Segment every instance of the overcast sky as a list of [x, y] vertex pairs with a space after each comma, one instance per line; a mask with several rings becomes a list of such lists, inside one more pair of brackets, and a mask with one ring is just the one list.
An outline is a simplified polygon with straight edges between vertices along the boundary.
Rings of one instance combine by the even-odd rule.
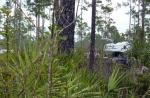
[[[114, 9], [114, 10], [112, 14], [111, 15], [111, 16], [114, 20], [116, 22], [115, 25], [119, 31], [120, 33], [121, 31], [121, 33], [126, 31], [127, 30], [129, 26], [128, 27], [129, 21], [129, 15], [125, 14], [129, 11], [129, 8], [127, 7], [120, 7], [122, 8]], [[89, 10], [83, 13], [83, 18], [84, 18], [87, 23], [88, 21], [88, 25], [91, 26], [91, 9], [89, 9]], [[113, 8], [115, 8], [117, 4], [118, 3], [122, 3], [122, 1], [128, 1], [126, 0], [111, 0], [113, 5]], [[5, 2], [5, 0], [1, 0], [0, 5], [0, 6], [4, 4]], [[102, 2], [105, 2], [107, 0], [102, 0]], [[92, 0], [86, 0], [89, 1], [91, 3]]]
[[[121, 8], [115, 9], [114, 10], [111, 15], [111, 16], [114, 20], [116, 22], [115, 25], [119, 31], [120, 32], [122, 33], [126, 31], [129, 27], [129, 15], [125, 14], [129, 11], [129, 7], [124, 7], [122, 6]], [[83, 17], [85, 20], [86, 21], [87, 21], [90, 27], [91, 23], [91, 9], [89, 9], [89, 11], [83, 13]], [[128, 0], [111, 0], [112, 1], [112, 5], [114, 9], [117, 5], [117, 3], [122, 3], [124, 1], [124, 2]], [[102, 0], [102, 2], [105, 2], [107, 0]], [[90, 2], [93, 0], [86, 0]]]
[[[113, 14], [112, 12], [112, 17], [116, 23], [117, 24], [115, 24], [120, 32], [125, 32], [129, 27], [129, 15], [125, 14], [128, 12], [129, 12], [129, 7], [122, 7], [116, 10], [114, 10]], [[117, 3], [117, 2], [122, 3], [124, 1], [124, 2], [127, 0], [112, 0], [114, 3], [113, 3], [115, 7]]]

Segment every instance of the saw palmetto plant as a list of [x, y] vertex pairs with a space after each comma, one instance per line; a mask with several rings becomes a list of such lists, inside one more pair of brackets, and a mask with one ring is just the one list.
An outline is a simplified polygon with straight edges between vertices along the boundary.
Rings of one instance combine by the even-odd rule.
[[[0, 86], [0, 97], [3, 98], [49, 98], [47, 97], [54, 98], [98, 98], [103, 95], [104, 92], [101, 90], [102, 82], [101, 78], [97, 78], [99, 77], [94, 73], [91, 73], [83, 68], [79, 69], [77, 65], [81, 62], [82, 57], [78, 54], [74, 54], [74, 55], [68, 57], [64, 57], [56, 56], [50, 60], [48, 48], [46, 45], [42, 48], [38, 49], [37, 48], [36, 44], [33, 44], [29, 43], [28, 46], [21, 51], [17, 53], [10, 53], [9, 56], [9, 62], [3, 66], [0, 67], [0, 73], [1, 77]], [[49, 66], [52, 66], [50, 71], [53, 71], [49, 73]], [[63, 62], [60, 63], [60, 62], [63, 58]], [[50, 73], [50, 78], [49, 76]]]

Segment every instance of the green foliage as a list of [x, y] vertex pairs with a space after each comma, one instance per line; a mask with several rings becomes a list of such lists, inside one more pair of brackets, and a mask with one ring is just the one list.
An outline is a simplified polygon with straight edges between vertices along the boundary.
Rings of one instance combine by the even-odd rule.
[[[0, 73], [1, 77], [0, 78], [4, 81], [0, 81], [0, 97], [3, 98], [30, 98], [34, 97], [41, 98], [45, 98], [48, 96], [54, 98], [104, 98], [108, 93], [109, 95], [107, 88], [107, 82], [104, 82], [104, 80], [101, 75], [99, 75], [96, 73], [90, 73], [86, 68], [86, 67], [79, 68], [80, 66], [78, 65], [83, 64], [85, 58], [83, 53], [79, 51], [77, 51], [73, 54], [69, 55], [55, 55], [54, 53], [52, 58], [49, 54], [49, 53], [53, 52], [51, 51], [52, 47], [49, 51], [49, 45], [51, 46], [52, 44], [47, 43], [44, 45], [41, 43], [48, 42], [47, 40], [44, 41], [37, 44], [35, 41], [28, 41], [25, 48], [17, 53], [13, 52], [14, 53], [9, 53], [9, 60], [5, 59], [6, 58], [0, 59], [4, 62], [0, 68]], [[115, 70], [112, 75], [108, 83], [109, 92], [113, 90], [118, 88], [118, 85], [121, 80], [122, 75], [118, 76], [119, 74], [118, 70]], [[51, 71], [49, 74], [49, 68], [51, 68], [50, 71]], [[7, 61], [9, 63], [4, 63]], [[116, 79], [118, 77], [120, 80]], [[112, 87], [111, 85], [116, 85]], [[116, 84], [113, 83], [115, 82]], [[115, 98], [117, 97], [112, 97]]]
[[26, 0], [27, 5], [28, 9], [32, 14], [37, 15], [42, 15], [42, 17], [48, 17], [43, 11], [44, 7], [50, 6], [52, 4], [52, 0]]
[[132, 51], [132, 56], [133, 56], [137, 59], [141, 61], [140, 63], [143, 65], [148, 66], [149, 66], [150, 62], [149, 60], [150, 58], [149, 54], [150, 56], [150, 43], [145, 43], [141, 45], [141, 42], [137, 39], [133, 41], [133, 45], [132, 48], [133, 46], [131, 53]]
[[[47, 43], [43, 48], [37, 49], [37, 44], [32, 42], [29, 42], [23, 50], [17, 53], [11, 53], [9, 56], [9, 63], [5, 64], [5, 62], [4, 61], [4, 65], [0, 67], [0, 72], [1, 78], [0, 85], [0, 97], [2, 98], [6, 97], [9, 98], [31, 98], [31, 96], [40, 98], [44, 98], [49, 95], [53, 98], [86, 98], [97, 97], [101, 94], [98, 89], [97, 86], [101, 86], [100, 81], [96, 75], [97, 74], [91, 74], [87, 71], [83, 69], [78, 69], [78, 64], [82, 61], [82, 57], [77, 54], [67, 57], [57, 56], [51, 59], [52, 62], [49, 62], [48, 50]], [[52, 70], [51, 79], [49, 83], [48, 70], [48, 69], [51, 64], [52, 66]], [[62, 60], [64, 62], [61, 64]], [[49, 91], [51, 93], [46, 93]], [[6, 91], [5, 93], [5, 89], [7, 89]], [[42, 50], [42, 55], [41, 53]]]
[[6, 6], [2, 6], [4, 7], [0, 8], [0, 11], [7, 16], [9, 16], [11, 12], [11, 9]]
[[122, 80], [124, 79], [125, 75], [123, 74], [119, 75], [120, 73], [119, 72], [119, 68], [117, 68], [113, 70], [112, 74], [109, 79], [108, 84], [108, 92], [115, 91], [113, 90], [117, 89]]

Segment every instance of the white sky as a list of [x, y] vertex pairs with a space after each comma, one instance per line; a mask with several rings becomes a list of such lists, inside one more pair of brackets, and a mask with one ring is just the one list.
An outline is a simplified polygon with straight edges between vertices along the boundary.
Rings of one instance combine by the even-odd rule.
[[[120, 7], [122, 8], [115, 9], [111, 15], [111, 16], [114, 20], [116, 22], [115, 25], [119, 31], [119, 32], [123, 33], [124, 32], [128, 29], [129, 25], [128, 27], [129, 21], [129, 15], [125, 14], [129, 11], [129, 7], [124, 8], [126, 7], [124, 7]], [[83, 18], [84, 18], [87, 23], [88, 21], [88, 25], [91, 26], [91, 9], [89, 9], [89, 10], [83, 13]], [[122, 1], [128, 1], [126, 0], [111, 0], [114, 8], [115, 6], [116, 8], [117, 2], [122, 3]], [[5, 2], [5, 0], [0, 0], [1, 2], [0, 1], [0, 6], [4, 4]], [[105, 2], [107, 0], [102, 0], [102, 2]], [[93, 0], [86, 0], [90, 2]]]
[[[129, 15], [125, 14], [129, 11], [129, 7], [125, 7], [121, 6], [123, 7], [116, 9], [115, 8], [111, 15], [111, 19], [112, 17], [116, 23], [115, 24], [115, 25], [121, 34], [122, 33], [126, 32], [126, 31], [129, 27]], [[88, 21], [89, 26], [91, 26], [91, 9], [87, 10], [89, 11], [83, 13], [83, 18], [84, 18], [87, 23]], [[124, 1], [128, 1], [126, 0], [110, 0], [112, 1], [112, 5], [114, 9], [117, 5], [117, 3], [121, 3], [121, 5], [123, 1], [126, 2]], [[102, 2], [105, 2], [107, 0], [102, 0]], [[86, 0], [90, 2], [93, 0]]]
[[[129, 7], [123, 7], [122, 5], [122, 7], [117, 10], [116, 10], [112, 13], [112, 17], [116, 23], [115, 25], [116, 25], [118, 29], [121, 33], [126, 31], [129, 27], [129, 15], [125, 14], [129, 11]], [[124, 2], [127, 0], [111, 0], [113, 1], [115, 6], [116, 6], [117, 2], [121, 3], [121, 2], [125, 1]]]

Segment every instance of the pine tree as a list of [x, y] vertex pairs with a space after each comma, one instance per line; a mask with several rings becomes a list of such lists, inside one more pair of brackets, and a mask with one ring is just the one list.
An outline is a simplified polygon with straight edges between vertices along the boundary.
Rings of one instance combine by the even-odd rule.
[[74, 46], [74, 36], [75, 20], [75, 0], [55, 0], [55, 14], [56, 22], [57, 26], [62, 30], [59, 33], [60, 38], [58, 47], [59, 49], [57, 50], [61, 53], [65, 53], [69, 54], [69, 53], [73, 52]]
[[22, 13], [20, 9], [22, 8], [22, 1], [21, 0], [18, 0], [14, 1], [15, 6], [14, 13], [14, 20], [11, 21], [13, 21], [14, 33], [15, 40], [16, 46], [17, 47], [16, 51], [19, 51], [21, 48], [22, 43], [23, 45], [22, 41], [23, 43], [22, 39], [23, 41], [22, 37], [23, 39], [22, 25], [24, 25], [20, 22], [23, 22], [23, 17]]
[[96, 19], [96, 0], [92, 0], [92, 18], [91, 31], [91, 39], [90, 50], [90, 54], [89, 67], [90, 70], [93, 71], [95, 60], [95, 25], [96, 21], [95, 23]]
[[142, 45], [145, 41], [145, 17], [146, 5], [146, 1], [144, 0], [142, 0], [142, 11], [141, 15], [142, 19], [142, 25], [140, 37], [141, 39], [140, 38], [141, 44]]
[[[45, 7], [50, 6], [52, 1], [53, 0], [32, 0], [34, 1], [30, 0], [25, 1], [27, 2], [28, 8], [29, 11], [32, 12], [33, 16], [34, 15], [36, 19], [36, 37], [38, 40], [41, 36], [42, 38], [42, 31], [44, 31], [44, 23], [45, 21], [44, 20], [46, 15], [45, 12]], [[41, 26], [41, 20], [40, 22], [41, 19], [42, 17], [42, 29]]]

